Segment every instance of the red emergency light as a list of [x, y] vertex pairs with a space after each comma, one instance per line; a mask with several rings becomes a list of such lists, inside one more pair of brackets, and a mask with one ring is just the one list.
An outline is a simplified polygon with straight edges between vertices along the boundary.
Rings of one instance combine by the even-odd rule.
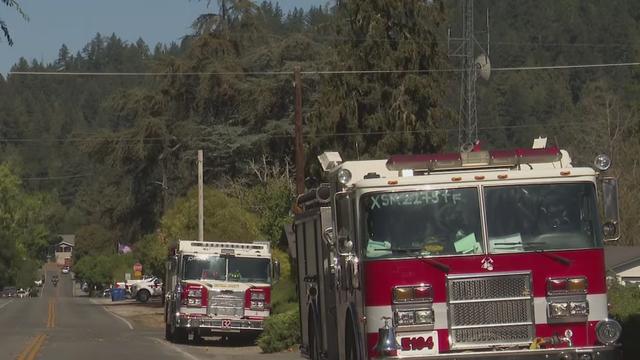
[[548, 163], [560, 161], [562, 155], [558, 147], [535, 149], [521, 148], [510, 150], [477, 151], [462, 153], [425, 154], [407, 155], [394, 155], [389, 158], [386, 164], [387, 169], [392, 171], [411, 170], [438, 171], [455, 169], [496, 167], [501, 168], [506, 167], [510, 168], [525, 164]]

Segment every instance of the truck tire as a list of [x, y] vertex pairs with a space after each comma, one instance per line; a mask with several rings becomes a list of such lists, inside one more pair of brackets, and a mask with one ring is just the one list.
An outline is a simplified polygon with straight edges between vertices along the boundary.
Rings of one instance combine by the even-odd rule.
[[[355, 335], [353, 330], [351, 329], [347, 331], [347, 335], [345, 340], [346, 360], [359, 360], [358, 350], [357, 348]], [[350, 325], [349, 328], [351, 327]]]
[[309, 356], [310, 360], [320, 360], [321, 356], [320, 355], [320, 345], [316, 328], [314, 318], [310, 313], [308, 323], [309, 328], [308, 332], [309, 336]]
[[167, 323], [165, 323], [165, 339], [170, 342], [173, 342], [173, 334], [171, 330], [171, 325]]
[[142, 289], [138, 291], [136, 295], [136, 299], [140, 302], [145, 303], [148, 301], [151, 296], [149, 291], [145, 289]]

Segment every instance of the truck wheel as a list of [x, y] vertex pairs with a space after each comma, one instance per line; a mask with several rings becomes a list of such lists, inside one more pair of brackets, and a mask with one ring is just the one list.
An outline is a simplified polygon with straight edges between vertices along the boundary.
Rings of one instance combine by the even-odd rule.
[[148, 290], [144, 289], [138, 291], [136, 297], [139, 302], [145, 303], [149, 300], [150, 296], [150, 292]]
[[188, 341], [188, 333], [186, 329], [180, 328], [175, 328], [173, 333], [172, 335], [174, 344], [175, 343], [182, 344], [186, 344]]
[[320, 360], [320, 347], [316, 334], [315, 327], [313, 321], [309, 321], [309, 354], [310, 360]]
[[353, 330], [349, 330], [347, 335], [346, 342], [346, 359], [349, 360], [359, 360], [358, 357], [356, 345], [355, 336], [353, 332]]
[[165, 339], [170, 342], [172, 342], [174, 341], [173, 334], [171, 330], [171, 325], [169, 324], [165, 324]]

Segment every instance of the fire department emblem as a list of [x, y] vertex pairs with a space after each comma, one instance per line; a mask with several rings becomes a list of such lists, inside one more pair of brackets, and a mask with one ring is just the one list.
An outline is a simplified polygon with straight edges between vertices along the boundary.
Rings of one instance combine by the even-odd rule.
[[481, 263], [481, 267], [486, 270], [491, 271], [493, 270], [493, 259], [492, 259], [488, 256], [484, 258]]

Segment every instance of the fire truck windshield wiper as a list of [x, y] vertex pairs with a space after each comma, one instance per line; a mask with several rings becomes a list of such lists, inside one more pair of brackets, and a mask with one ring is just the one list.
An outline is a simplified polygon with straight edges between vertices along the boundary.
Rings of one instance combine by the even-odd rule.
[[373, 249], [376, 251], [388, 251], [392, 253], [419, 253], [416, 258], [423, 260], [433, 266], [446, 273], [449, 273], [450, 267], [447, 265], [434, 259], [428, 258], [423, 254], [424, 248], [420, 247], [415, 247], [413, 248], [383, 248]]
[[534, 250], [535, 252], [544, 254], [549, 257], [565, 265], [572, 265], [572, 260], [554, 253], [549, 252], [545, 249], [540, 247], [548, 244], [545, 242], [535, 241], [533, 242], [528, 242], [522, 245], [528, 250]]

